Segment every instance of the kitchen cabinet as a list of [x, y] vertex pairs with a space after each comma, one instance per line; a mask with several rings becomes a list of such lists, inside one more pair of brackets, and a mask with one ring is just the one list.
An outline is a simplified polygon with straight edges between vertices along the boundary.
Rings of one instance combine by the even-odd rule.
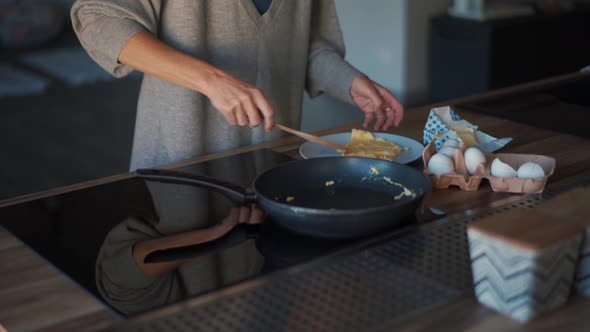
[[577, 71], [590, 64], [590, 45], [586, 42], [590, 28], [590, 6], [580, 5], [576, 11], [553, 14], [538, 14], [534, 16], [484, 21], [475, 21], [444, 15], [432, 18], [430, 24], [430, 36], [429, 63], [431, 100], [435, 102], [470, 95], [536, 80]]

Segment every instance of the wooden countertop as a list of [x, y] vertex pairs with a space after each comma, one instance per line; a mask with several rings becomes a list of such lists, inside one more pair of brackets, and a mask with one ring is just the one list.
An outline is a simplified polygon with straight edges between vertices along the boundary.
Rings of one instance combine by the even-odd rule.
[[[0, 228], [0, 324], [10, 331], [97, 331], [116, 323], [120, 318], [78, 286], [4, 229]], [[557, 188], [590, 179], [590, 140], [536, 128], [506, 120], [484, 115], [458, 110], [461, 116], [472, 123], [479, 125], [481, 130], [499, 138], [509, 136], [515, 138], [501, 152], [541, 154], [553, 156], [558, 161], [555, 173], [549, 180], [549, 188]], [[526, 325], [517, 323], [479, 305], [475, 299], [467, 298], [429, 313], [428, 323], [418, 318], [400, 323], [399, 330], [416, 331], [428, 330], [434, 327], [447, 326], [453, 330], [492, 331], [529, 331], [563, 329], [570, 331], [590, 329], [590, 316], [583, 314], [590, 309], [590, 299], [575, 297], [566, 306]], [[455, 189], [436, 191], [432, 195], [430, 204], [450, 214], [461, 211], [480, 208], [512, 199], [515, 195], [492, 192], [487, 183], [475, 192], [463, 192]], [[297, 150], [303, 140], [290, 136], [274, 141], [206, 156], [164, 166], [171, 168], [263, 148], [268, 148], [300, 159]], [[430, 109], [436, 105], [408, 110], [401, 126], [390, 132], [422, 141], [422, 130]], [[539, 87], [552, 85], [590, 75], [576, 73], [546, 80], [444, 103], [451, 104], [513, 94]], [[0, 201], [0, 207], [6, 206], [131, 177], [133, 173], [127, 173], [43, 192]], [[321, 134], [348, 131], [359, 124], [352, 124], [317, 132]], [[419, 161], [415, 167], [423, 167]]]

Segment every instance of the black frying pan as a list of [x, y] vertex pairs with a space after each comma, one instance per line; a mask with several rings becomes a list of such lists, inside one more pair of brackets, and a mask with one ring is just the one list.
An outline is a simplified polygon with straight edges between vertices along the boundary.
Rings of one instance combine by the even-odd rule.
[[[136, 171], [140, 177], [155, 181], [208, 187], [221, 193], [238, 204], [258, 203], [273, 221], [294, 232], [309, 236], [339, 239], [358, 237], [396, 226], [414, 214], [431, 185], [428, 178], [421, 172], [411, 167], [393, 162], [367, 158], [347, 157], [323, 157], [289, 162], [270, 169], [260, 175], [254, 180], [253, 191], [217, 179], [169, 170], [141, 169]], [[404, 192], [402, 188], [387, 181], [398, 182], [414, 193], [414, 197], [402, 196], [398, 201], [394, 198]]]

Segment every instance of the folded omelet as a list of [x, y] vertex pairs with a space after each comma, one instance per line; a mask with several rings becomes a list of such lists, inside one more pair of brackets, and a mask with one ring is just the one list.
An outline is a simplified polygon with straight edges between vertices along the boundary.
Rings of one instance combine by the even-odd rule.
[[380, 138], [376, 138], [369, 132], [361, 130], [353, 129], [352, 130], [351, 138], [344, 151], [341, 155], [346, 156], [366, 157], [386, 160], [393, 161], [399, 154], [405, 150], [404, 148], [392, 142]]

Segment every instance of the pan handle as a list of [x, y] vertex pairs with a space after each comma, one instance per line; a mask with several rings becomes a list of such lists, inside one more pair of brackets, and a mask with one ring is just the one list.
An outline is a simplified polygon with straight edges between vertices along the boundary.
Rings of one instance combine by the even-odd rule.
[[241, 186], [237, 185], [214, 178], [206, 176], [192, 174], [179, 171], [156, 169], [137, 169], [136, 174], [141, 178], [148, 180], [167, 183], [205, 187], [220, 193], [225, 196], [233, 202], [242, 205], [256, 202], [256, 197], [255, 193], [249, 192]]

